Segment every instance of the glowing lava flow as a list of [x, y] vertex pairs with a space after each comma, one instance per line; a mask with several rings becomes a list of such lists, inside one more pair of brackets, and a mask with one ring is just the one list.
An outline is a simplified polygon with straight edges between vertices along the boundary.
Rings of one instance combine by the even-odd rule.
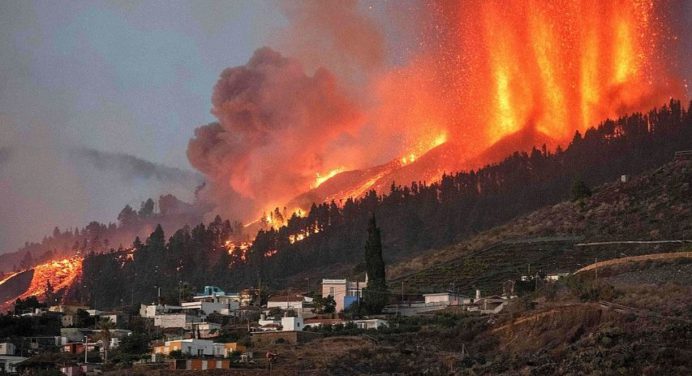
[[447, 142], [447, 133], [441, 133], [434, 137], [431, 142], [427, 143], [423, 142], [419, 142], [410, 152], [401, 157], [400, 161], [402, 165], [406, 165], [415, 162], [417, 158], [431, 150]]
[[[83, 258], [79, 257], [73, 257], [60, 260], [56, 260], [35, 266], [33, 269], [33, 277], [28, 288], [24, 292], [8, 301], [3, 303], [3, 307], [18, 298], [24, 299], [31, 296], [43, 297], [46, 293], [46, 289], [49, 281], [54, 292], [57, 293], [68, 288], [76, 279], [81, 274]], [[9, 278], [2, 281], [4, 284]]]
[[321, 184], [330, 179], [336, 175], [344, 171], [346, 169], [343, 167], [339, 167], [329, 171], [327, 174], [322, 175], [318, 173], [316, 173], [316, 178], [315, 183], [310, 187], [313, 188], [313, 189], [319, 187]]

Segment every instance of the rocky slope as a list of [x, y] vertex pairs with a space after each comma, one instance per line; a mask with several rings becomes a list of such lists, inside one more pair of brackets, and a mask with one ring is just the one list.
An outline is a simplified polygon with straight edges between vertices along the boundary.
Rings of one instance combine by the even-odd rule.
[[[684, 246], [685, 242], [655, 242], [659, 241], [692, 239], [692, 161], [681, 160], [669, 163], [657, 169], [636, 177], [629, 177], [627, 182], [613, 182], [596, 188], [591, 197], [574, 201], [568, 201], [544, 208], [477, 235], [469, 240], [445, 249], [428, 251], [416, 258], [390, 266], [388, 274], [394, 285], [399, 286], [401, 282], [413, 292], [447, 288], [451, 285], [462, 288], [464, 292], [480, 287], [497, 293], [501, 282], [526, 274], [531, 270], [547, 272], [572, 271], [598, 260], [675, 250]], [[640, 243], [630, 243], [626, 241], [643, 241]]]

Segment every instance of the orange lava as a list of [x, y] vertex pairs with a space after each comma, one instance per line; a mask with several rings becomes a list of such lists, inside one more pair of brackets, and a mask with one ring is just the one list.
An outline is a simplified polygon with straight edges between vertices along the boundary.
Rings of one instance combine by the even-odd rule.
[[49, 281], [55, 293], [68, 288], [78, 277], [81, 274], [83, 258], [79, 257], [73, 257], [60, 260], [56, 260], [35, 266], [33, 277], [29, 286], [22, 294], [4, 303], [3, 305], [11, 303], [18, 298], [25, 299], [31, 296], [36, 296], [40, 299], [44, 297], [46, 293], [46, 288]]
[[656, 13], [654, 2], [649, 0], [619, 1], [490, 1], [446, 2], [435, 7], [437, 18], [450, 32], [441, 37], [442, 57], [436, 64], [441, 73], [433, 84], [441, 91], [440, 99], [446, 103], [447, 118], [455, 120], [446, 124], [454, 140], [465, 148], [473, 148], [478, 152], [509, 135], [529, 127], [561, 143], [570, 140], [576, 130], [582, 131], [607, 118], [645, 109], [664, 102], [672, 95], [682, 94], [666, 68], [666, 58], [662, 46], [667, 35], [665, 26]]

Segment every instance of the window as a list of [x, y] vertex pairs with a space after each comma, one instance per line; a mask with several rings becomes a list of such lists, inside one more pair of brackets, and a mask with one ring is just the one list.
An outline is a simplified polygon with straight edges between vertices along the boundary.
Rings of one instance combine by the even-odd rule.
[[334, 296], [335, 296], [334, 290], [335, 291], [334, 287], [330, 287], [329, 290], [329, 295]]

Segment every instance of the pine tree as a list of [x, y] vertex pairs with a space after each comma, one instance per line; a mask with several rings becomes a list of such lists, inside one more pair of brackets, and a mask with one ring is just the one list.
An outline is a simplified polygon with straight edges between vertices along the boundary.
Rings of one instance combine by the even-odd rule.
[[368, 238], [365, 245], [365, 260], [368, 277], [368, 284], [364, 291], [364, 302], [369, 313], [376, 314], [380, 313], [388, 301], [388, 292], [386, 283], [385, 266], [382, 254], [381, 232], [377, 226], [374, 214], [370, 218], [368, 229]]
[[147, 240], [147, 246], [153, 249], [158, 250], [162, 250], [165, 246], [165, 237], [164, 232], [160, 224], [158, 224], [154, 231], [151, 234]]

